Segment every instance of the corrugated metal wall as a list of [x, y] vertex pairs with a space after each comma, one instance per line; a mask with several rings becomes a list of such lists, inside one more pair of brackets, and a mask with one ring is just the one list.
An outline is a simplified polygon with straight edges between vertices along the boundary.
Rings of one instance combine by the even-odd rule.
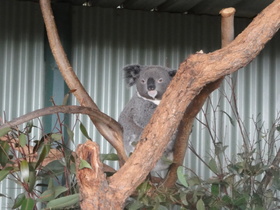
[[[102, 111], [116, 119], [125, 104], [135, 91], [126, 87], [124, 83], [121, 68], [126, 65], [136, 63], [148, 65], [153, 64], [165, 65], [174, 68], [178, 68], [179, 64], [189, 55], [202, 49], [206, 53], [220, 48], [220, 18], [212, 16], [198, 16], [109, 9], [73, 7], [72, 42], [72, 64], [79, 78]], [[44, 44], [43, 26], [38, 4], [10, 1], [0, 1], [0, 26], [1, 30], [0, 37], [0, 88], [0, 110], [6, 112], [6, 118], [11, 119], [15, 117], [44, 106], [44, 68], [43, 64]], [[253, 140], [257, 139], [252, 119], [259, 122], [265, 121], [264, 125], [267, 130], [280, 111], [280, 90], [278, 79], [280, 75], [280, 36], [279, 32], [259, 56], [248, 66], [232, 76], [234, 83], [239, 113]], [[217, 134], [215, 141], [221, 141], [230, 147], [225, 152], [230, 157], [241, 151], [242, 144], [241, 137], [236, 121], [234, 126], [230, 123], [229, 118], [223, 111], [233, 117], [233, 113], [226, 99], [232, 100], [229, 78], [227, 78], [221, 88], [213, 93], [210, 101], [203, 107], [208, 113], [200, 112], [198, 119], [205, 122], [204, 115], [209, 116], [211, 129]], [[190, 143], [203, 158], [208, 157], [213, 151], [213, 145], [208, 130], [196, 121], [193, 130]], [[86, 127], [90, 136], [100, 144], [103, 153], [113, 152], [112, 148], [106, 141], [102, 139], [86, 116], [79, 117]], [[207, 177], [211, 175], [205, 166], [188, 150], [185, 164], [199, 175]], [[0, 182], [0, 191], [13, 197], [18, 194], [16, 187], [9, 182]], [[250, 21], [246, 19], [236, 19], [236, 28], [237, 34], [245, 28]], [[76, 127], [75, 132], [75, 140], [76, 144], [85, 142], [85, 138]], [[9, 206], [5, 199], [0, 199], [0, 206], [5, 208]], [[70, 104], [78, 104], [74, 98]], [[214, 107], [215, 112], [211, 112], [211, 106]], [[264, 140], [261, 145], [266, 146]], [[75, 122], [74, 116], [71, 123]]]
[[[37, 4], [27, 3], [28, 2], [4, 1], [0, 0], [0, 30], [1, 28], [0, 38], [0, 120], [10, 120], [14, 118], [43, 107], [44, 96], [43, 92], [44, 88], [44, 76], [43, 59], [44, 39], [42, 18], [40, 18], [40, 11]], [[20, 187], [13, 182], [6, 179], [0, 183], [0, 193], [14, 199], [21, 192]], [[0, 205], [2, 209], [11, 209], [12, 205], [12, 200], [1, 197], [0, 200]], [[39, 133], [37, 132], [31, 134], [34, 136]], [[38, 124], [34, 120], [34, 124]]]

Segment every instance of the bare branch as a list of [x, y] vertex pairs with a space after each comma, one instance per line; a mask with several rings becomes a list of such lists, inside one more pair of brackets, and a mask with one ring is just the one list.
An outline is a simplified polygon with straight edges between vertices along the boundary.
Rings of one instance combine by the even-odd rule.
[[40, 117], [43, 116], [60, 113], [79, 114], [85, 114], [101, 122], [108, 127], [113, 130], [117, 130], [119, 128], [119, 124], [113, 119], [107, 115], [95, 109], [89, 108], [90, 107], [76, 106], [52, 106], [54, 107], [49, 107], [40, 109], [26, 114], [13, 120], [6, 123], [0, 126], [0, 129], [8, 127], [14, 127], [29, 121]]
[[[97, 106], [82, 85], [77, 77], [70, 64], [64, 51], [58, 34], [56, 25], [54, 19], [53, 13], [51, 7], [51, 0], [40, 0], [40, 4], [46, 28], [48, 38], [50, 45], [51, 50], [60, 71], [65, 81], [69, 88], [82, 106], [89, 107], [93, 109], [99, 110]], [[105, 139], [109, 141], [117, 151], [120, 157], [123, 161], [127, 159], [124, 149], [122, 138], [122, 132], [120, 126], [115, 130], [113, 130], [109, 127], [108, 127], [100, 121], [95, 118], [90, 117], [92, 121], [95, 125], [99, 132], [103, 135]]]

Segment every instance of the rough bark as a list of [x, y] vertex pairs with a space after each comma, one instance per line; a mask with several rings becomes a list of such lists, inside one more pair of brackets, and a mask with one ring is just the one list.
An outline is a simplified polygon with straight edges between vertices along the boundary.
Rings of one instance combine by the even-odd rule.
[[[188, 144], [189, 137], [191, 133], [193, 123], [196, 116], [201, 109], [210, 94], [219, 87], [225, 77], [223, 77], [218, 80], [214, 82], [207, 84], [197, 96], [193, 100], [186, 110], [184, 114], [183, 118], [178, 128], [178, 132], [176, 141], [174, 147], [174, 158], [173, 163], [170, 167], [169, 172], [164, 182], [164, 186], [167, 188], [171, 188], [175, 184], [177, 180], [177, 168], [182, 165], [184, 160]], [[234, 38], [234, 20], [235, 8], [227, 8], [220, 11], [222, 17], [221, 22], [221, 27], [222, 47], [227, 46]]]
[[[99, 147], [96, 143], [91, 141], [87, 141], [87, 142], [83, 144], [78, 146], [76, 151], [77, 155], [76, 164], [76, 169], [77, 181], [79, 185], [80, 189], [80, 203], [81, 209], [104, 209], [108, 210], [113, 209], [115, 210], [122, 209], [122, 205], [121, 201], [115, 198], [113, 189], [109, 188], [103, 168], [103, 164], [99, 161]], [[79, 169], [80, 165], [80, 159], [88, 161], [92, 167], [92, 169], [86, 168]]]
[[[66, 83], [73, 94], [77, 99], [82, 106], [89, 107], [93, 109], [99, 110], [97, 106], [87, 92], [77, 77], [71, 66], [62, 46], [54, 19], [53, 13], [51, 7], [51, 0], [40, 0], [40, 4], [43, 17], [46, 28], [48, 38], [51, 50], [60, 71]], [[122, 163], [127, 159], [124, 149], [122, 138], [122, 130], [120, 126], [114, 129], [112, 129], [105, 124], [104, 124], [94, 117], [90, 116], [91, 121], [94, 123], [99, 132], [103, 135], [106, 140], [108, 140], [117, 151]]]

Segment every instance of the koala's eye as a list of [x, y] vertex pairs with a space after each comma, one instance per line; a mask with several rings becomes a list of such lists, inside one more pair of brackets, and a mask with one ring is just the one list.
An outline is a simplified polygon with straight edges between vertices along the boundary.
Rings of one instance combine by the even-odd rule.
[[164, 82], [163, 81], [163, 79], [161, 78], [157, 81], [160, 83]]
[[145, 84], [145, 80], [143, 79], [141, 79], [141, 83]]

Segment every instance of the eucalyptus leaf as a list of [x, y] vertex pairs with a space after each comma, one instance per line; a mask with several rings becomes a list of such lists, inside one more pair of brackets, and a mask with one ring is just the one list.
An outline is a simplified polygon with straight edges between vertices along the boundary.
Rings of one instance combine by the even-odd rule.
[[74, 139], [73, 141], [74, 137], [74, 132], [67, 126], [66, 125], [66, 130], [69, 138], [72, 142], [73, 143], [74, 143]]
[[79, 196], [78, 192], [77, 194], [75, 194], [63, 197], [50, 201], [47, 205], [47, 209], [61, 209], [63, 208], [72, 206], [78, 203], [80, 199]]
[[225, 114], [229, 119], [231, 124], [234, 126], [235, 126], [235, 122], [231, 116], [229, 114], [222, 110], [221, 112]]
[[33, 126], [34, 128], [33, 121], [28, 121], [30, 122], [27, 122], [26, 128], [25, 128], [27, 133], [31, 133], [32, 131]]
[[13, 206], [12, 209], [15, 209], [22, 205], [22, 204], [26, 198], [24, 193], [20, 193], [16, 198]]
[[32, 165], [29, 164], [29, 173], [28, 188], [29, 192], [32, 192], [34, 188], [36, 181], [36, 174], [35, 170]]
[[211, 191], [212, 195], [217, 196], [219, 195], [219, 185], [217, 184], [212, 184], [211, 187]]
[[0, 181], [1, 181], [6, 178], [7, 175], [10, 174], [10, 173], [13, 169], [13, 167], [9, 167], [2, 169], [0, 172]]
[[211, 158], [209, 162], [209, 166], [211, 170], [212, 171], [216, 174], [220, 173], [219, 172], [218, 167], [216, 163], [215, 159]]
[[180, 192], [180, 199], [183, 204], [187, 206], [188, 204], [187, 197], [187, 193], [183, 192]]
[[82, 123], [80, 123], [80, 129], [82, 133], [86, 138], [91, 140], [91, 138], [90, 138], [86, 129]]
[[49, 180], [48, 184], [47, 189], [52, 189], [54, 186], [53, 180], [54, 181], [53, 179], [49, 179]]
[[36, 165], [35, 168], [36, 168], [43, 162], [45, 158], [48, 154], [50, 150], [50, 146], [49, 144], [45, 144], [43, 147], [43, 148], [39, 156], [39, 158], [37, 162], [36, 161]]
[[47, 177], [59, 176], [60, 175], [64, 173], [65, 165], [62, 164], [61, 161], [57, 160], [55, 160], [51, 162], [44, 167], [40, 174], [40, 176]]
[[24, 200], [21, 206], [21, 210], [29, 210], [34, 209], [35, 203], [35, 201], [33, 199], [29, 198], [28, 198]]
[[178, 179], [179, 180], [181, 184], [187, 188], [189, 187], [188, 183], [187, 182], [184, 174], [183, 171], [184, 168], [181, 166], [180, 165], [177, 169], [177, 173]]
[[54, 188], [55, 192], [55, 198], [59, 196], [60, 194], [65, 192], [69, 189], [63, 186], [58, 186]]
[[199, 177], [195, 176], [190, 178], [189, 177], [188, 182], [189, 186], [192, 186], [199, 185], [203, 182], [202, 181]]
[[38, 199], [39, 202], [45, 202], [53, 200], [55, 197], [55, 191], [52, 187], [52, 189], [47, 189], [49, 190], [44, 191]]
[[81, 159], [80, 162], [79, 169], [87, 168], [92, 169], [91, 165], [85, 160]]
[[5, 135], [10, 131], [13, 130], [11, 128], [8, 127], [0, 129], [0, 137], [4, 136]]
[[6, 167], [5, 166], [9, 160], [9, 151], [10, 147], [7, 141], [0, 141], [0, 165], [1, 163], [2, 167]]
[[60, 133], [53, 133], [52, 135], [51, 133], [51, 138], [56, 141], [60, 141], [63, 135]]
[[199, 210], [205, 210], [205, 205], [202, 199], [199, 199], [197, 203], [196, 204], [196, 209]]
[[29, 177], [29, 166], [27, 161], [25, 160], [24, 160], [20, 162], [20, 168], [21, 176], [22, 180], [26, 183], [28, 183]]
[[21, 147], [24, 147], [27, 143], [27, 139], [25, 134], [21, 133], [19, 137], [19, 143]]

